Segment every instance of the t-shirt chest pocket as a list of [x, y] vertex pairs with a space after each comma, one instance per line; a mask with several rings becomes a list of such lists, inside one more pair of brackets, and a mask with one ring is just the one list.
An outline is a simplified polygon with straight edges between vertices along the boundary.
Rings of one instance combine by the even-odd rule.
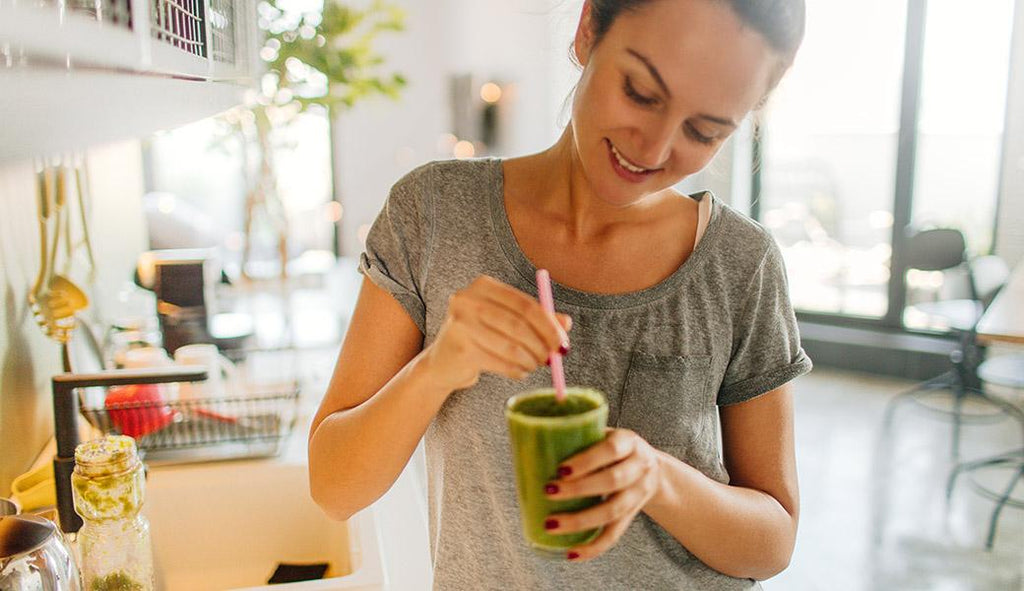
[[711, 356], [663, 356], [634, 351], [631, 356], [621, 400], [617, 426], [633, 430], [651, 444], [657, 446], [683, 446], [691, 448], [700, 444], [714, 410], [708, 392], [711, 364]]

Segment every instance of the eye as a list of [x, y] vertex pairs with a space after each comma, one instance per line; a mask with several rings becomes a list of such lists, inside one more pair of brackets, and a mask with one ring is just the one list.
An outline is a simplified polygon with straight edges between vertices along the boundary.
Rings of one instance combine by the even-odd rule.
[[701, 133], [691, 124], [687, 122], [685, 125], [686, 132], [691, 138], [699, 143], [704, 144], [710, 144], [716, 139], [705, 135]]
[[657, 97], [650, 97], [639, 93], [633, 85], [628, 75], [624, 79], [623, 91], [634, 102], [643, 106], [651, 106], [659, 102]]

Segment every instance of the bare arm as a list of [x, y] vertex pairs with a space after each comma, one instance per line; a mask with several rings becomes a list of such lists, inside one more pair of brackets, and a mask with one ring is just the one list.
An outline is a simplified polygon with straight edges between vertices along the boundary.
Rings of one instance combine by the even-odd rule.
[[448, 393], [430, 385], [422, 369], [423, 336], [408, 314], [391, 295], [365, 278], [327, 393], [314, 418], [309, 437], [309, 462], [311, 495], [328, 514], [337, 519], [345, 519], [381, 496], [398, 477], [430, 422]]
[[758, 579], [769, 578], [785, 569], [792, 555], [797, 529], [799, 504], [793, 433], [792, 394], [785, 386], [749, 401], [720, 408], [725, 464], [730, 476], [730, 484], [723, 484], [707, 477], [694, 468], [662, 452], [658, 452], [662, 486], [643, 510], [708, 566], [731, 576]]
[[434, 342], [424, 350], [422, 334], [402, 306], [387, 292], [365, 278], [329, 387], [311, 426], [308, 449], [311, 496], [329, 516], [342, 521], [373, 502], [387, 491], [404, 468], [431, 421], [452, 391], [475, 384], [482, 370], [520, 379], [544, 362], [550, 352], [568, 342], [565, 331], [572, 324], [567, 316], [559, 315], [560, 326], [550, 318], [535, 299], [490, 277], [481, 277], [452, 297], [444, 322]]

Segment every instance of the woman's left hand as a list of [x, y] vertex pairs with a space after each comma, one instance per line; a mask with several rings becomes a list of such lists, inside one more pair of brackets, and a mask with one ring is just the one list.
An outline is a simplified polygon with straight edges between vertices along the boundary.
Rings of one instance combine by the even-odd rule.
[[547, 498], [558, 500], [580, 497], [608, 495], [604, 502], [579, 512], [551, 514], [544, 524], [549, 533], [561, 534], [603, 527], [602, 533], [591, 543], [572, 548], [567, 553], [567, 559], [574, 561], [583, 561], [595, 558], [613, 546], [624, 533], [634, 518], [657, 492], [660, 484], [660, 463], [657, 451], [635, 432], [625, 429], [609, 429], [605, 439], [560, 464], [559, 471], [560, 477], [546, 486]]

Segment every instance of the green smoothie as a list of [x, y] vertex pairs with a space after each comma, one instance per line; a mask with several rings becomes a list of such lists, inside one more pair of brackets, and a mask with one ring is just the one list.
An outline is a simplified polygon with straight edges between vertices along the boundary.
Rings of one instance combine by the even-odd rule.
[[578, 511], [599, 503], [602, 497], [590, 497], [556, 501], [549, 500], [544, 491], [545, 485], [557, 478], [557, 468], [561, 462], [604, 439], [608, 410], [604, 397], [597, 390], [581, 388], [568, 388], [566, 400], [558, 403], [553, 389], [544, 389], [527, 392], [514, 396], [507, 401], [505, 411], [508, 422], [522, 524], [525, 537], [533, 548], [543, 553], [556, 553], [561, 556], [568, 548], [591, 541], [599, 534], [599, 529], [562, 535], [552, 535], [545, 530], [544, 523], [550, 514]]

